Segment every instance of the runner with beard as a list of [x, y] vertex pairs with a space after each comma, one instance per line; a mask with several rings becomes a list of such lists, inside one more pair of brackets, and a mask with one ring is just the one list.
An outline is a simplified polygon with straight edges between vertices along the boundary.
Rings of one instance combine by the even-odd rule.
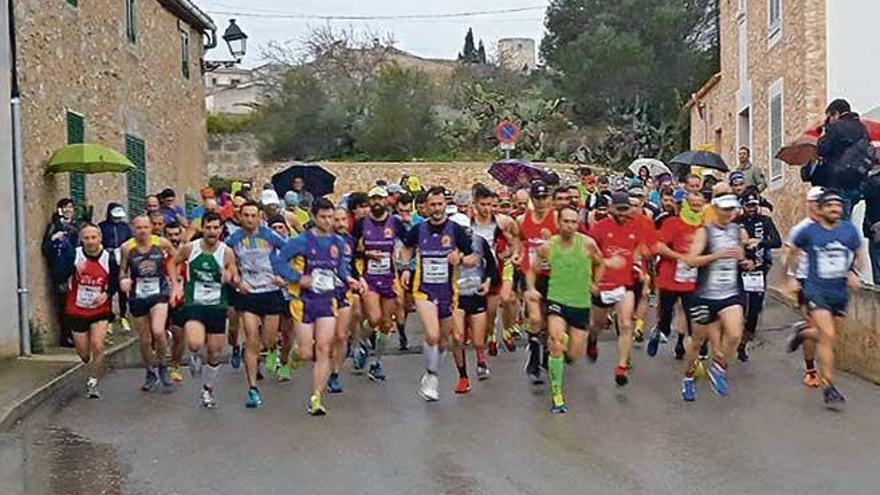
[[[179, 299], [170, 299], [169, 304], [169, 311], [168, 322], [172, 337], [171, 355], [169, 375], [173, 381], [180, 382], [184, 379], [180, 369], [185, 348], [185, 338], [182, 321], [178, 317], [183, 301], [182, 292]], [[181, 247], [185, 233], [183, 227], [176, 223], [170, 223], [165, 226], [164, 236], [176, 250]], [[187, 269], [185, 263], [177, 265], [179, 280], [185, 284]], [[190, 228], [200, 228], [201, 218], [192, 219]], [[167, 263], [171, 258], [166, 258]]]
[[[332, 353], [332, 369], [327, 385], [327, 391], [332, 394], [343, 393], [343, 388], [340, 376], [346, 357], [353, 321], [354, 310], [360, 298], [358, 291], [345, 286], [338, 288], [338, 301], [336, 330]], [[359, 274], [353, 261], [354, 245], [354, 240], [348, 231], [348, 218], [346, 209], [338, 208], [335, 213], [334, 224], [335, 233], [345, 241], [345, 249], [343, 253], [343, 262], [349, 265], [352, 279], [360, 279]]]

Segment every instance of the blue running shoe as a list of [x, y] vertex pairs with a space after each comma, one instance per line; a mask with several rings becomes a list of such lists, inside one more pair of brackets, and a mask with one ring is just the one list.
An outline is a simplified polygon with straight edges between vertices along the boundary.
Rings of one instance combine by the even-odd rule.
[[373, 381], [385, 381], [386, 377], [385, 373], [380, 362], [375, 362], [371, 364], [369, 370], [367, 374], [368, 378]]
[[341, 381], [339, 377], [338, 373], [331, 373], [331, 374], [328, 380], [327, 387], [328, 392], [332, 394], [338, 394], [343, 392]]
[[160, 383], [158, 373], [153, 369], [151, 368], [146, 370], [146, 374], [144, 383], [141, 388], [142, 391], [149, 392], [157, 389]]
[[233, 347], [232, 352], [230, 360], [230, 364], [232, 368], [237, 370], [240, 369], [242, 361], [241, 347], [237, 345]]
[[825, 405], [829, 410], [839, 411], [843, 410], [846, 401], [843, 395], [833, 384], [829, 384], [823, 391], [823, 396]]
[[247, 395], [246, 408], [256, 408], [262, 405], [263, 401], [260, 392], [257, 388], [249, 388]]
[[683, 379], [682, 384], [681, 390], [682, 396], [682, 400], [690, 402], [695, 401], [696, 397], [696, 391], [695, 380], [689, 377]]
[[713, 362], [709, 367], [708, 371], [711, 387], [716, 394], [720, 396], [726, 396], [729, 392], [726, 376], [726, 372], [722, 366], [716, 362]]
[[655, 328], [651, 335], [646, 347], [646, 352], [649, 357], [655, 357], [658, 351], [661, 341], [661, 337], [662, 333]]

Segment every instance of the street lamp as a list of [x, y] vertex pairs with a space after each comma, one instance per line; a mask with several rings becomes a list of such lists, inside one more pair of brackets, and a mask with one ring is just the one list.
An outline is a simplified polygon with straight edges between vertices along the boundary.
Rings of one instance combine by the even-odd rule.
[[[246, 52], [247, 36], [236, 23], [236, 19], [230, 19], [229, 25], [224, 32], [222, 38], [226, 43], [230, 53], [235, 58], [232, 60], [203, 60], [202, 66], [203, 72], [211, 72], [221, 67], [230, 68], [240, 63]], [[216, 47], [216, 34], [212, 34], [209, 44], [205, 46], [208, 49]]]

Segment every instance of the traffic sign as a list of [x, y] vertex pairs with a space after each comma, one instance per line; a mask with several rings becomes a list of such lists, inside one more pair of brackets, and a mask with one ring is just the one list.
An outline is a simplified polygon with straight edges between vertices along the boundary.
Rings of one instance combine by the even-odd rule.
[[496, 128], [496, 137], [500, 143], [510, 145], [515, 144], [520, 136], [520, 127], [515, 123], [506, 119], [505, 121], [500, 122]]

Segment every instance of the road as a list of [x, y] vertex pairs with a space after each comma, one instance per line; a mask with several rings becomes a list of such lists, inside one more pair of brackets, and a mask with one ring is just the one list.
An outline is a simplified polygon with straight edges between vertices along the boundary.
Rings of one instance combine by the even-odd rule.
[[[305, 414], [309, 375], [300, 369], [289, 384], [263, 383], [266, 406], [254, 412], [243, 407], [243, 376], [226, 370], [217, 394], [221, 407], [211, 411], [197, 407], [197, 383], [188, 379], [172, 395], [140, 393], [141, 370], [118, 370], [103, 380], [101, 401], [78, 399], [32, 418], [0, 439], [0, 484], [3, 494], [241, 494], [264, 493], [377, 494], [567, 494], [571, 493], [728, 494], [875, 494], [880, 480], [880, 388], [842, 374], [838, 384], [850, 400], [846, 411], [837, 414], [823, 409], [820, 392], [802, 388], [799, 361], [782, 353], [785, 332], [767, 331], [748, 365], [734, 364], [730, 374], [732, 395], [724, 399], [713, 396], [706, 382], [700, 382], [697, 403], [683, 404], [678, 393], [681, 363], [673, 360], [667, 345], [654, 360], [637, 353], [631, 386], [621, 390], [613, 384], [613, 341], [603, 340], [598, 363], [581, 362], [566, 373], [569, 414], [550, 416], [546, 389], [527, 384], [522, 373], [523, 353], [503, 354], [490, 362], [494, 375], [465, 396], [453, 395], [455, 372], [449, 359], [441, 372], [441, 401], [427, 405], [416, 394], [423, 361], [414, 354], [390, 356], [385, 361], [390, 380], [382, 385], [345, 374], [345, 394], [328, 398], [329, 416], [314, 419]], [[795, 315], [772, 303], [764, 325], [777, 327]]]

